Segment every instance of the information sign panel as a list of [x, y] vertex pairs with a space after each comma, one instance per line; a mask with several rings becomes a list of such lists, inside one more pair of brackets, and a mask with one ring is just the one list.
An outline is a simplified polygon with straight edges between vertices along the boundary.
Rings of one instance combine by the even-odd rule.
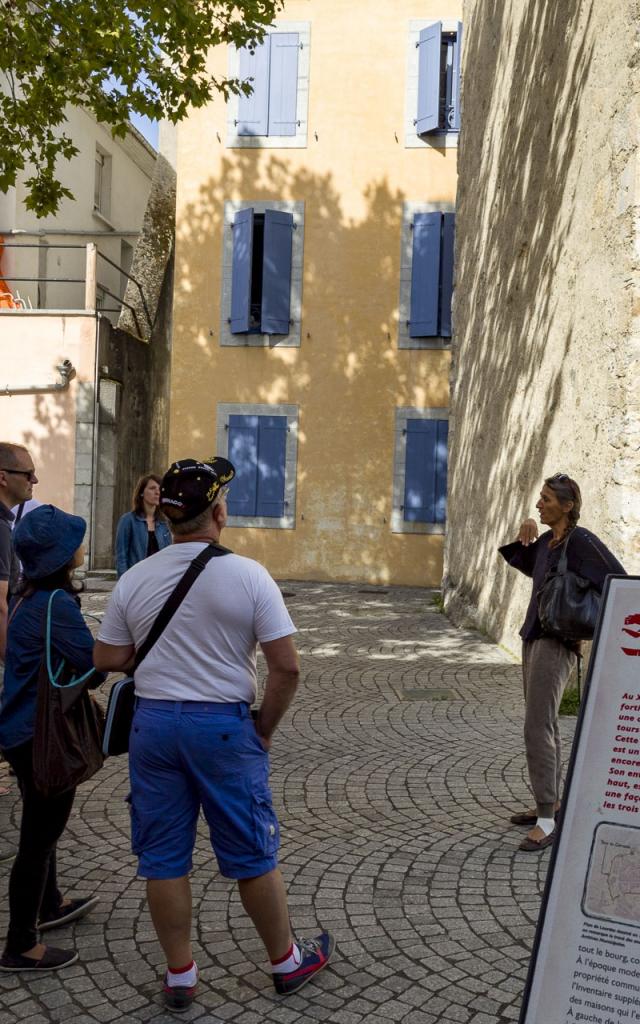
[[554, 846], [519, 1024], [618, 1024], [640, 1022], [640, 577], [609, 577], [606, 583], [565, 790], [558, 838]]

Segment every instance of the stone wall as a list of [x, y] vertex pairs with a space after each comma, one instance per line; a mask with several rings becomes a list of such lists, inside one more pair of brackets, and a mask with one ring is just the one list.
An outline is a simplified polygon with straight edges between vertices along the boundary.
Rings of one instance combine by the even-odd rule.
[[582, 524], [596, 531], [631, 570], [640, 571], [640, 440], [637, 236], [639, 4], [634, 0], [611, 0], [607, 5], [577, 0], [466, 0], [464, 11], [465, 36], [462, 134], [459, 157], [448, 527], [445, 560], [445, 605], [452, 618], [480, 625], [514, 650], [530, 586], [501, 563], [495, 547], [514, 537], [521, 518], [532, 514], [543, 477], [560, 470], [578, 479], [584, 492]]

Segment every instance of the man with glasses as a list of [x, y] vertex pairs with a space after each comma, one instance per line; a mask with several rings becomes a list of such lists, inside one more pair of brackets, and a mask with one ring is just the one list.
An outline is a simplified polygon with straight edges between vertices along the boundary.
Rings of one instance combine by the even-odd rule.
[[32, 498], [33, 486], [38, 482], [33, 461], [29, 452], [24, 446], [0, 441], [0, 659], [4, 661], [6, 645], [9, 595], [16, 589], [20, 572], [19, 562], [13, 550], [11, 538], [11, 530], [14, 517], [11, 508]]
[[[219, 557], [212, 557], [135, 673], [137, 704], [130, 740], [132, 846], [139, 859], [139, 874], [147, 879], [147, 893], [152, 920], [167, 959], [164, 987], [165, 1004], [172, 1010], [185, 1010], [196, 996], [197, 972], [191, 949], [191, 893], [189, 879], [199, 811], [204, 811], [220, 873], [238, 882], [241, 900], [267, 950], [276, 991], [283, 996], [295, 992], [327, 964], [335, 943], [328, 931], [306, 941], [292, 936], [285, 888], [278, 866], [279, 829], [268, 783], [270, 741], [296, 690], [300, 670], [293, 638], [295, 629], [276, 584], [261, 564], [228, 551], [217, 543], [227, 520], [225, 494], [236, 470], [224, 457], [206, 462], [187, 459], [174, 463], [162, 479], [160, 506], [170, 522], [174, 543], [126, 571], [116, 585], [98, 634], [93, 661], [100, 670], [127, 671], [158, 614], [195, 557], [214, 544]], [[260, 644], [268, 671], [262, 702], [255, 720], [250, 710], [257, 693], [256, 646]]]

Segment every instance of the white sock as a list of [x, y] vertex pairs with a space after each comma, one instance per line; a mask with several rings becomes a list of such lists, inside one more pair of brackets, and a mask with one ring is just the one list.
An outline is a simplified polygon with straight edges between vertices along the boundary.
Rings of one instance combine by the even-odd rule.
[[280, 960], [271, 962], [271, 969], [273, 973], [283, 973], [285, 974], [293, 972], [300, 965], [301, 959], [301, 952], [296, 943], [293, 943], [288, 953]]
[[194, 987], [198, 979], [198, 969], [193, 959], [190, 966], [177, 970], [171, 970], [168, 966], [166, 976], [166, 985], [169, 987]]
[[554, 830], [556, 824], [554, 818], [546, 818], [538, 817], [537, 820], [536, 825], [541, 828], [545, 835], [546, 836], [550, 835]]

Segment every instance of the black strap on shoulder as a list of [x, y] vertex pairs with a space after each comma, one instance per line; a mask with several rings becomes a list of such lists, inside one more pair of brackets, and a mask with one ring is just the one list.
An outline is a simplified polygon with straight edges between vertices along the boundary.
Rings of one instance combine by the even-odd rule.
[[24, 511], [25, 501], [19, 503], [17, 511], [14, 517], [13, 526], [17, 525], [17, 524], [21, 519], [23, 515]]
[[144, 642], [136, 653], [134, 671], [146, 656], [159, 638], [196, 580], [211, 558], [232, 553], [229, 549], [215, 543], [211, 543], [198, 554], [190, 564], [187, 570], [165, 602], [154, 622]]

